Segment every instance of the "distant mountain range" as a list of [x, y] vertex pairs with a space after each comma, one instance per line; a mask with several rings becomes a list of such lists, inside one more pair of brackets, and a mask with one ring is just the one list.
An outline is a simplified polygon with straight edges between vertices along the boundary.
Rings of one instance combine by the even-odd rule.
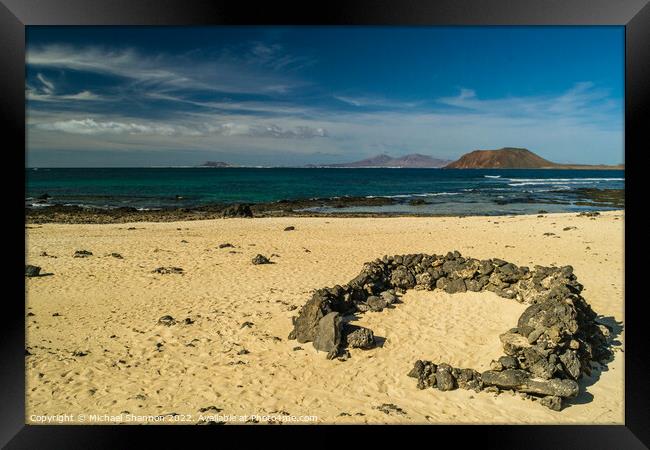
[[399, 157], [392, 157], [386, 154], [382, 154], [376, 156], [358, 161], [347, 163], [328, 164], [316, 165], [309, 165], [306, 167], [342, 168], [440, 168], [445, 166], [451, 162], [450, 160], [445, 160], [432, 157], [427, 155], [417, 154], [411, 154]]
[[503, 148], [496, 150], [476, 150], [463, 155], [457, 160], [445, 166], [445, 168], [454, 169], [522, 169], [528, 168], [545, 169], [582, 169], [603, 170], [624, 169], [624, 165], [609, 166], [605, 165], [589, 165], [561, 164], [552, 162], [545, 159], [525, 148]]
[[[595, 165], [561, 164], [552, 162], [545, 159], [525, 148], [512, 148], [508, 147], [494, 150], [476, 150], [465, 154], [455, 161], [446, 160], [420, 154], [411, 154], [399, 157], [393, 157], [386, 154], [382, 154], [362, 160], [347, 163], [325, 164], [310, 164], [302, 167], [311, 168], [434, 168], [457, 169], [573, 169], [610, 170], [624, 170], [624, 165]], [[219, 168], [244, 167], [220, 161], [207, 161], [199, 167]]]

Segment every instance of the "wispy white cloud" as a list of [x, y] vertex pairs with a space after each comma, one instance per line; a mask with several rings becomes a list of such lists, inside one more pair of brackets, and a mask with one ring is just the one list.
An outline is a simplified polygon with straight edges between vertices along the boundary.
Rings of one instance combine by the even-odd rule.
[[178, 136], [193, 137], [218, 136], [232, 137], [243, 136], [248, 137], [298, 139], [305, 139], [321, 137], [326, 137], [329, 133], [323, 128], [316, 128], [303, 125], [290, 128], [286, 128], [270, 123], [266, 124], [239, 122], [211, 123], [203, 123], [188, 125], [128, 121], [127, 122], [110, 120], [106, 121], [86, 118], [82, 119], [73, 119], [51, 122], [43, 122], [33, 125], [40, 130], [85, 135], [144, 135], [153, 136], [157, 138]]
[[229, 93], [283, 94], [303, 84], [300, 80], [276, 71], [260, 70], [261, 66], [269, 65], [268, 61], [273, 60], [275, 65], [292, 63], [294, 59], [289, 54], [278, 58], [276, 50], [265, 51], [259, 48], [257, 62], [250, 54], [246, 59], [230, 57], [223, 55], [215, 59], [205, 58], [201, 60], [194, 55], [170, 54], [145, 55], [132, 48], [110, 49], [95, 46], [77, 47], [66, 45], [46, 45], [27, 48], [26, 61], [28, 65], [37, 68], [64, 69], [111, 75], [125, 78], [144, 85], [150, 89], [154, 86], [163, 87], [167, 90], [185, 89], [204, 90]]
[[489, 99], [481, 99], [474, 90], [462, 88], [457, 96], [440, 98], [436, 101], [441, 104], [456, 107], [466, 112], [492, 116], [517, 117], [537, 120], [546, 119], [560, 119], [593, 123], [610, 121], [613, 115], [622, 112], [622, 102], [613, 102], [607, 90], [599, 89], [591, 82], [578, 82], [565, 92], [555, 95], [517, 96]]
[[116, 121], [97, 121], [91, 118], [75, 119], [38, 124], [37, 128], [48, 131], [57, 131], [65, 133], [89, 135], [102, 134], [144, 134], [162, 136], [171, 136], [179, 134], [185, 134], [192, 135], [191, 131], [184, 127], [164, 125], [156, 125], [128, 122], [128, 123]]
[[276, 71], [294, 71], [312, 65], [317, 61], [313, 58], [289, 54], [281, 44], [273, 43], [255, 42], [251, 47], [249, 52], [244, 52], [243, 59], [249, 64], [266, 66]]
[[241, 101], [205, 101], [195, 100], [178, 95], [173, 95], [165, 93], [152, 92], [144, 94], [146, 98], [157, 100], [162, 100], [196, 106], [204, 108], [222, 111], [236, 111], [240, 113], [245, 113], [256, 114], [261, 113], [275, 115], [303, 115], [313, 113], [315, 110], [313, 106], [308, 107], [298, 103], [271, 101], [250, 100], [245, 102]]
[[86, 101], [105, 101], [107, 98], [86, 90], [73, 94], [62, 94], [58, 95], [50, 93], [46, 93], [40, 92], [28, 86], [26, 93], [26, 99], [29, 101], [54, 102], [63, 102]]
[[55, 88], [53, 83], [45, 78], [41, 73], [37, 73], [37, 79], [41, 82], [43, 86], [42, 90], [46, 93], [48, 94], [52, 94]]
[[394, 109], [399, 108], [413, 108], [422, 105], [424, 101], [402, 101], [384, 98], [383, 97], [365, 96], [334, 95], [335, 99], [346, 104], [357, 107], [374, 107]]

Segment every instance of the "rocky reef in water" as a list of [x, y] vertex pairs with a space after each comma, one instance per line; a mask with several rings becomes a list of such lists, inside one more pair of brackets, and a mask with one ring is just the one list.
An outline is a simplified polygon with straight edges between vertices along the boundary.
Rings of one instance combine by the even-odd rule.
[[[339, 214], [331, 212], [318, 212], [308, 208], [341, 208], [357, 206], [382, 206], [398, 203], [395, 199], [383, 197], [342, 197], [338, 198], [324, 198], [289, 200], [261, 203], [212, 204], [192, 207], [175, 207], [142, 210], [131, 207], [103, 208], [93, 207], [83, 207], [74, 205], [52, 204], [46, 199], [40, 204], [47, 207], [31, 208], [26, 208], [26, 222], [31, 223], [99, 223], [164, 222], [226, 218], [316, 216], [331, 217]], [[370, 213], [355, 213], [346, 215], [363, 217], [382, 215]]]
[[517, 266], [497, 258], [485, 260], [463, 257], [455, 250], [444, 256], [421, 254], [387, 256], [365, 264], [360, 274], [347, 284], [317, 290], [293, 320], [293, 330], [288, 337], [301, 343], [312, 342], [317, 350], [326, 352], [329, 359], [350, 357], [347, 348], [370, 348], [375, 344], [372, 330], [344, 323], [343, 316], [370, 311], [380, 311], [396, 303], [398, 294], [410, 289], [432, 290], [439, 289], [449, 293], [491, 291], [502, 297], [530, 305], [519, 318], [516, 326], [500, 335], [504, 356], [491, 363], [491, 369], [482, 373], [468, 368], [454, 368], [447, 364], [417, 360], [409, 374], [416, 379], [420, 389], [431, 387], [444, 391], [459, 388], [493, 391], [507, 390], [519, 392], [526, 397], [540, 399], [540, 403], [554, 410], [561, 410], [565, 399], [577, 396], [580, 390], [577, 380], [591, 373], [592, 361], [604, 364], [612, 358], [609, 342], [610, 329], [596, 320], [598, 316], [580, 294], [583, 287], [577, 280], [572, 267]]

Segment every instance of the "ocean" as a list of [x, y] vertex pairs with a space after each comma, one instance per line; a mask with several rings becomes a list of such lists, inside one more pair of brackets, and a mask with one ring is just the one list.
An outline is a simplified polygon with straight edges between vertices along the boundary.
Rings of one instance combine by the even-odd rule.
[[[492, 215], [536, 213], [540, 210], [558, 212], [621, 209], [607, 204], [584, 205], [583, 189], [624, 189], [624, 171], [523, 169], [464, 170], [460, 169], [408, 169], [254, 168], [194, 168], [52, 168], [26, 169], [26, 208], [37, 208], [57, 204], [105, 208], [130, 207], [141, 209], [187, 208], [216, 203], [258, 203], [315, 198], [364, 197], [387, 197], [395, 199], [396, 204], [380, 206], [359, 206], [340, 208], [312, 208], [320, 212], [355, 213], [359, 212], [440, 215]], [[50, 196], [46, 202], [37, 198], [45, 194]]]

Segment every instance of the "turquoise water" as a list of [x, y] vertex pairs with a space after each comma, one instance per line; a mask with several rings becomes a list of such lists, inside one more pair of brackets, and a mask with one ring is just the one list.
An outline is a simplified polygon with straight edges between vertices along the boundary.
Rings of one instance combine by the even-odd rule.
[[[378, 169], [254, 168], [136, 168], [42, 169], [26, 169], [26, 206], [31, 207], [45, 207], [52, 204], [80, 205], [110, 208], [124, 206], [146, 209], [199, 206], [214, 203], [248, 202], [252, 203], [313, 198], [328, 198], [350, 196], [395, 198], [399, 204], [379, 207], [362, 207], [335, 209], [340, 212], [403, 212], [429, 214], [512, 214], [536, 212], [541, 209], [549, 211], [578, 211], [595, 209], [574, 204], [579, 198], [576, 194], [577, 188], [624, 189], [624, 171], [539, 170]], [[412, 206], [407, 203], [414, 199], [424, 199], [426, 205]], [[46, 203], [35, 199], [46, 192], [50, 197]], [[559, 201], [569, 204], [555, 204]]]

